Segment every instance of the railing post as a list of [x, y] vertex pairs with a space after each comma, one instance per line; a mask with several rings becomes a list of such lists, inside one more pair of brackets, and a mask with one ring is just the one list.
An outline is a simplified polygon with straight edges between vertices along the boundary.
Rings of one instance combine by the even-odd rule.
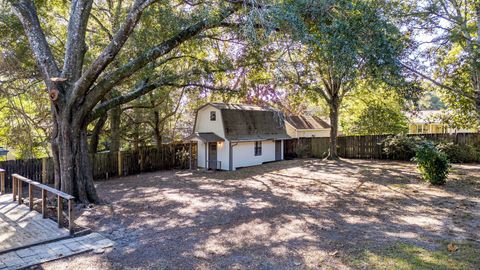
[[0, 170], [0, 192], [2, 195], [5, 194], [5, 170], [1, 169]]
[[12, 187], [13, 201], [16, 201], [16, 192], [17, 194], [16, 180], [15, 176], [12, 176]]
[[30, 211], [33, 210], [33, 187], [31, 183], [28, 184], [29, 198], [29, 205]]
[[23, 182], [18, 179], [15, 181], [17, 181], [18, 193], [18, 203], [19, 205], [23, 203], [23, 197], [22, 199], [23, 193]]
[[74, 216], [73, 210], [72, 199], [69, 199], [68, 202], [68, 226], [70, 234], [71, 235], [73, 235], [74, 230], [73, 229], [73, 214]]
[[42, 188], [41, 192], [42, 194], [42, 216], [45, 220], [46, 216], [46, 212], [47, 204], [46, 198], [47, 200], [47, 192], [46, 190]]
[[63, 206], [62, 208], [62, 197], [59, 195], [57, 195], [57, 213], [58, 227], [61, 228], [61, 224], [62, 210]]

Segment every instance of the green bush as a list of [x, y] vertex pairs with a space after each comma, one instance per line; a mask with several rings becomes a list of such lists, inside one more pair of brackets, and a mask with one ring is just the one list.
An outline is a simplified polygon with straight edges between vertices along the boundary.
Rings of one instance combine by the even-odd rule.
[[447, 155], [436, 148], [435, 145], [430, 142], [424, 142], [418, 145], [414, 161], [415, 160], [420, 171], [424, 179], [434, 185], [441, 185], [445, 184], [449, 172], [450, 166], [449, 161]]
[[457, 163], [480, 162], [480, 151], [476, 148], [470, 145], [460, 144], [455, 144], [451, 142], [445, 143], [440, 143], [436, 146], [440, 151], [446, 154], [450, 162]]
[[300, 158], [304, 158], [308, 157], [309, 148], [308, 145], [300, 143], [299, 143], [296, 149], [295, 150], [296, 157]]
[[411, 160], [415, 155], [418, 145], [422, 141], [417, 137], [411, 137], [404, 135], [398, 135], [394, 136], [390, 136], [382, 142], [383, 146], [383, 151], [389, 158], [397, 160]]

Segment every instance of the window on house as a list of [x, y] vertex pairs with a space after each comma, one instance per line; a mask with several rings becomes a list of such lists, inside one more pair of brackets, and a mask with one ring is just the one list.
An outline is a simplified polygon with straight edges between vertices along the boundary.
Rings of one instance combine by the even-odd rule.
[[262, 142], [260, 141], [256, 141], [255, 144], [254, 150], [255, 156], [261, 156], [262, 154]]
[[216, 112], [215, 111], [211, 111], [210, 114], [210, 120], [212, 121], [216, 121]]
[[428, 125], [422, 124], [418, 125], [417, 126], [417, 133], [422, 134], [428, 133]]

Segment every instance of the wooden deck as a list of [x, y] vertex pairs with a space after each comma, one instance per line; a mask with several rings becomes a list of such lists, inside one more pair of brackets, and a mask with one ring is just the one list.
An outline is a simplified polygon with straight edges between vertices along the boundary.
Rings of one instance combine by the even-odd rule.
[[65, 228], [58, 228], [57, 223], [50, 219], [43, 219], [42, 214], [36, 211], [30, 211], [29, 207], [25, 205], [18, 205], [18, 203], [12, 201], [12, 194], [6, 194], [4, 195], [0, 195], [0, 254], [9, 251], [41, 243], [49, 242], [64, 238], [69, 237], [69, 231]]

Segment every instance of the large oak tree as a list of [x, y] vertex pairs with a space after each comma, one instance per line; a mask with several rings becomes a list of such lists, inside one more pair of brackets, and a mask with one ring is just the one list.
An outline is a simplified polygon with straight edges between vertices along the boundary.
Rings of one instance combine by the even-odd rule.
[[[47, 88], [51, 101], [51, 111], [54, 129], [51, 142], [54, 164], [56, 186], [63, 191], [74, 195], [81, 202], [98, 202], [99, 199], [94, 186], [91, 165], [88, 155], [87, 127], [93, 120], [103, 116], [111, 109], [140, 97], [158, 88], [183, 79], [190, 74], [167, 73], [135, 85], [130, 92], [118, 95], [111, 95], [114, 87], [134, 76], [148, 65], [159, 66], [177, 57], [169, 55], [172, 51], [201, 33], [213, 28], [221, 26], [233, 14], [244, 8], [256, 5], [248, 2], [235, 0], [195, 2], [181, 1], [137, 0], [129, 2], [129, 9], [104, 47], [96, 51], [91, 52], [86, 40], [87, 31], [91, 31], [91, 24], [98, 23], [98, 18], [92, 15], [92, 11], [103, 3], [87, 0], [73, 0], [70, 5], [69, 15], [67, 21], [63, 55], [60, 59], [52, 53], [51, 38], [46, 35], [35, 3], [31, 0], [10, 0], [11, 8], [22, 24], [39, 71]], [[133, 54], [124, 51], [129, 39], [142, 21], [142, 17], [147, 10], [161, 16], [183, 11], [191, 20], [181, 20], [181, 25], [176, 28], [170, 29], [159, 27], [158, 31], [164, 31], [169, 34], [158, 39], [154, 45]], [[118, 57], [124, 53], [129, 57]]]

